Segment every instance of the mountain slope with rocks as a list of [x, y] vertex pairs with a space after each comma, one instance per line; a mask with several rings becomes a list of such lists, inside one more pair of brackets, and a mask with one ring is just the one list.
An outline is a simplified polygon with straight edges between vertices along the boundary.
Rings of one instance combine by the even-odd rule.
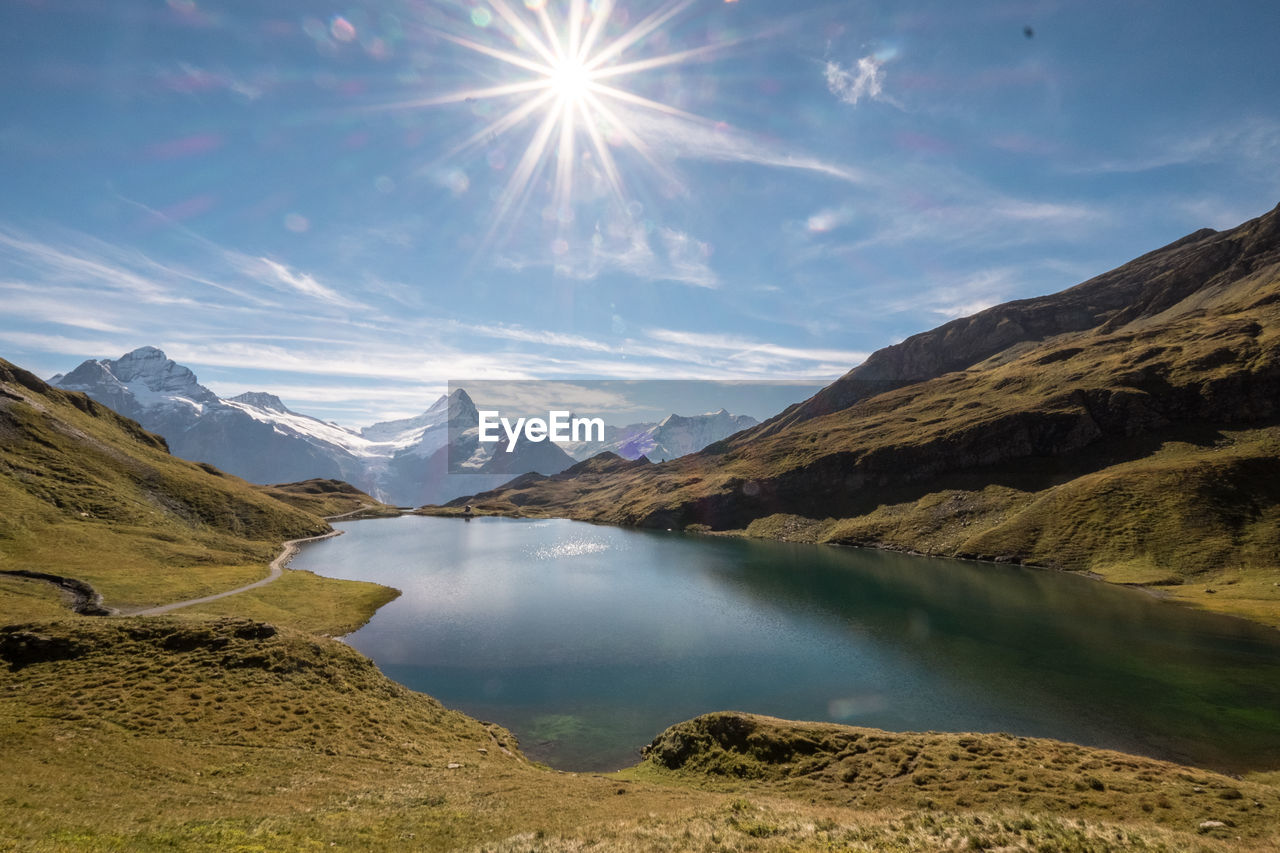
[[496, 511], [547, 514], [642, 526], [723, 531], [1020, 562], [1096, 574], [1117, 582], [1157, 585], [1178, 598], [1280, 624], [1280, 212], [1279, 208], [1227, 232], [1202, 230], [1064, 292], [1000, 305], [884, 349], [803, 404], [691, 456], [643, 468], [526, 482], [471, 499]]

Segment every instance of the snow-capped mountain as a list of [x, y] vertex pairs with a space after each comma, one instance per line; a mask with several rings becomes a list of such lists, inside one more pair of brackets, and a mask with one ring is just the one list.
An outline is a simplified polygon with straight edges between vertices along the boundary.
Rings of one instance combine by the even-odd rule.
[[602, 452], [609, 451], [631, 461], [645, 455], [651, 462], [662, 462], [698, 451], [713, 443], [759, 423], [753, 417], [746, 415], [733, 415], [723, 408], [715, 412], [691, 416], [669, 415], [658, 423], [640, 423], [621, 428], [606, 427], [605, 442], [582, 442], [564, 447], [578, 462]]
[[[551, 475], [571, 466], [575, 460], [555, 445], [522, 442], [508, 455], [503, 444], [488, 445], [478, 442], [478, 411], [462, 388], [440, 398], [420, 416], [375, 424], [358, 432], [293, 411], [272, 393], [250, 392], [223, 399], [199, 383], [194, 373], [153, 347], [142, 347], [114, 360], [88, 360], [68, 374], [51, 377], [51, 385], [83, 392], [165, 438], [175, 456], [208, 463], [252, 482], [275, 483], [322, 477], [344, 480], [391, 504], [406, 505], [441, 502], [501, 485], [514, 476], [531, 471]], [[460, 463], [451, 474], [449, 458]]]
[[[359, 436], [375, 446], [389, 448], [392, 454], [399, 451], [409, 452], [426, 457], [448, 443], [448, 425], [451, 400], [449, 396], [442, 395], [435, 403], [422, 414], [415, 417], [382, 422], [363, 428]], [[452, 405], [462, 414], [475, 411], [474, 404], [461, 388], [454, 395]]]
[[319, 477], [356, 481], [364, 468], [356, 454], [331, 439], [341, 429], [293, 412], [271, 395], [249, 395], [251, 402], [224, 400], [199, 383], [195, 375], [154, 347], [142, 347], [114, 360], [87, 360], [68, 374], [54, 377], [51, 383], [68, 390], [80, 391], [164, 437], [174, 455], [207, 463], [254, 482], [284, 482]]
[[549, 442], [518, 442], [513, 453], [505, 453], [505, 443], [479, 443], [478, 410], [464, 389], [456, 389], [416, 417], [378, 423], [358, 431], [292, 411], [275, 395], [254, 391], [223, 399], [199, 383], [194, 373], [153, 347], [141, 347], [117, 359], [87, 360], [68, 374], [51, 377], [50, 384], [84, 393], [166, 438], [174, 455], [211, 464], [250, 481], [264, 483], [296, 481], [319, 477], [345, 480], [387, 502], [402, 505], [435, 503], [497, 487], [515, 476], [532, 471], [549, 476], [607, 449], [631, 460], [644, 454], [657, 463], [693, 452], [757, 423], [753, 418], [721, 411], [688, 417], [672, 414], [659, 423], [606, 428], [605, 441], [560, 446]]
[[69, 374], [52, 377], [50, 381], [68, 390], [93, 391], [94, 399], [123, 414], [134, 417], [134, 413], [150, 410], [169, 410], [202, 412], [205, 406], [217, 404], [219, 399], [213, 392], [201, 385], [192, 371], [167, 358], [161, 350], [149, 346], [139, 348], [115, 360], [87, 360]]
[[223, 404], [240, 410], [256, 421], [271, 425], [279, 432], [297, 437], [317, 447], [327, 450], [338, 449], [358, 458], [370, 455], [368, 444], [348, 430], [340, 426], [289, 410], [277, 396], [261, 392], [247, 392], [234, 397], [221, 399]]

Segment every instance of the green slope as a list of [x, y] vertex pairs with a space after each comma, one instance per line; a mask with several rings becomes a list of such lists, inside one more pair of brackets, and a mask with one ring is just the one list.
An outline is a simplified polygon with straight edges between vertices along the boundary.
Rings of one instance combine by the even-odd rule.
[[507, 731], [463, 716], [384, 678], [368, 660], [339, 643], [240, 619], [207, 622], [129, 618], [0, 627], [0, 848], [30, 850], [262, 850], [759, 851], [1000, 849], [1218, 851], [1275, 849], [1280, 792], [1262, 779], [1244, 780], [1133, 756], [1005, 735], [904, 734], [731, 714], [707, 715], [659, 734], [643, 763], [616, 774], [565, 774], [528, 763]]
[[345, 482], [331, 479], [314, 478], [309, 480], [293, 483], [278, 484], [260, 487], [265, 494], [291, 506], [322, 517], [341, 516], [350, 518], [361, 517], [382, 517], [398, 515], [399, 510], [373, 498], [364, 492]]
[[[272, 498], [265, 490], [209, 467], [169, 456], [163, 440], [81, 394], [52, 388], [31, 374], [0, 359], [0, 572], [40, 572], [90, 583], [109, 607], [124, 611], [221, 592], [264, 577], [283, 540], [320, 534], [330, 529], [320, 516]], [[46, 584], [7, 575], [0, 591], [0, 616], [12, 619], [28, 614], [32, 597], [47, 598]], [[305, 615], [304, 599], [311, 595], [330, 601], [360, 587], [316, 578], [281, 604], [284, 609]], [[373, 611], [365, 609], [356, 624]]]

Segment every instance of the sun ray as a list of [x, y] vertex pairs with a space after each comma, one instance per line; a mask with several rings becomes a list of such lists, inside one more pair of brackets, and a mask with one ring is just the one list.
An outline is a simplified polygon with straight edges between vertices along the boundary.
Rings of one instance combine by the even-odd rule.
[[587, 70], [595, 70], [653, 32], [692, 4], [693, 0], [680, 0], [680, 2], [670, 4], [666, 9], [660, 9], [638, 24], [630, 31], [602, 49], [586, 63]]
[[[397, 106], [428, 107], [491, 99], [516, 98], [520, 101], [445, 152], [433, 168], [466, 152], [493, 145], [539, 115], [512, 169], [501, 150], [486, 155], [493, 170], [508, 169], [482, 243], [487, 245], [511, 232], [504, 230], [512, 217], [521, 216], [536, 187], [555, 225], [554, 251], [559, 255], [577, 230], [572, 224], [581, 219], [579, 196], [588, 184], [622, 210], [627, 208], [628, 185], [623, 166], [646, 165], [669, 187], [683, 188], [672, 157], [664, 155], [661, 142], [666, 131], [645, 118], [649, 112], [710, 128], [717, 123], [680, 108], [639, 94], [622, 82], [647, 72], [715, 59], [748, 39], [732, 38], [658, 54], [647, 48], [653, 35], [694, 4], [694, 0], [662, 0], [654, 10], [616, 36], [606, 35], [619, 7], [615, 0], [561, 0], [556, 4], [526, 0], [522, 9], [516, 0], [489, 0], [496, 28], [460, 15], [458, 25], [474, 24], [485, 36], [472, 30], [448, 32], [431, 27], [427, 30], [446, 42], [531, 75], [528, 79], [431, 96]], [[594, 177], [585, 184], [578, 177], [589, 168]], [[636, 154], [635, 161], [622, 157], [624, 150]]]
[[490, 0], [490, 3], [498, 13], [528, 45], [544, 59], [548, 66], [554, 66], [558, 60], [555, 54], [530, 26], [503, 0]]
[[584, 114], [583, 126], [593, 146], [594, 152], [608, 184], [613, 198], [621, 207], [625, 195], [620, 174], [615, 160], [600, 130], [599, 122], [591, 120], [586, 114], [589, 103], [589, 99], [578, 105]]
[[579, 62], [585, 62], [586, 58], [590, 55], [598, 38], [610, 16], [613, 9], [613, 0], [599, 0], [594, 10], [591, 22], [582, 40], [578, 55]]
[[508, 84], [481, 89], [464, 90], [434, 97], [378, 105], [370, 108], [377, 110], [426, 107], [508, 96], [547, 89], [546, 80], [532, 80], [518, 83]]
[[564, 49], [548, 10], [548, 5], [544, 4], [537, 12], [539, 21], [556, 56], [556, 64], [563, 62], [565, 58]]
[[589, 99], [594, 109], [608, 120], [622, 138], [666, 181], [676, 184], [680, 183], [677, 176], [665, 165], [658, 161], [651, 151], [647, 143], [640, 137], [611, 109], [604, 103], [593, 95], [588, 95]]
[[592, 80], [596, 80], [632, 74], [680, 63], [695, 59], [702, 59], [742, 43], [745, 39], [732, 40], [651, 58], [590, 71]]
[[563, 116], [560, 122], [560, 137], [557, 155], [556, 184], [553, 199], [553, 212], [562, 226], [567, 220], [569, 202], [572, 197], [575, 151], [576, 122], [574, 114], [578, 105], [575, 101], [565, 100], [563, 104]]
[[570, 6], [568, 26], [568, 43], [565, 57], [581, 64], [579, 51], [582, 32], [582, 27], [585, 10], [585, 0], [570, 0]]
[[682, 118], [703, 125], [714, 126], [715, 122], [669, 105], [643, 97], [621, 89], [592, 82], [589, 89], [592, 93], [606, 95], [615, 99], [643, 107], [672, 116]]
[[446, 152], [440, 159], [444, 160], [454, 156], [486, 140], [496, 138], [517, 126], [534, 113], [548, 104], [555, 96], [554, 92], [547, 90], [537, 97], [509, 111], [500, 118], [470, 136]]
[[474, 51], [538, 74], [546, 75], [551, 73], [552, 68], [509, 52], [490, 47], [475, 41], [439, 30], [431, 30], [431, 32], [441, 38]]
[[523, 206], [536, 169], [543, 161], [543, 156], [551, 136], [560, 119], [563, 102], [557, 102], [545, 116], [498, 201], [496, 215], [489, 231], [487, 242], [491, 240], [512, 210]]

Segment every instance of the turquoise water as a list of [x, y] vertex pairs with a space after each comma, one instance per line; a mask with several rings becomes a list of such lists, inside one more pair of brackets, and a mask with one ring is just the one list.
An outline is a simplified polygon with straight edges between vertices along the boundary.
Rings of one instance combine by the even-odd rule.
[[640, 748], [668, 725], [712, 710], [735, 709], [795, 719], [825, 720], [897, 730], [978, 731], [1044, 736], [1231, 770], [1280, 767], [1280, 632], [1158, 601], [1150, 595], [1059, 573], [856, 549], [725, 539], [558, 521], [408, 517], [337, 524], [346, 535], [305, 546], [291, 566], [334, 577], [374, 581], [404, 592], [347, 640], [396, 680], [473, 716], [511, 728], [529, 756], [564, 770], [613, 770], [638, 761]]

